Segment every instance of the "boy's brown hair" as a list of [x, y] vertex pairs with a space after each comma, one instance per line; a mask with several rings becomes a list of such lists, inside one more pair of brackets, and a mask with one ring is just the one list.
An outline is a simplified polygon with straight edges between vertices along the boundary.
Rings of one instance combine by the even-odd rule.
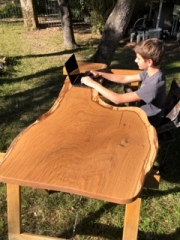
[[160, 40], [156, 38], [152, 38], [140, 42], [136, 44], [136, 46], [134, 48], [135, 53], [141, 55], [141, 56], [144, 60], [151, 59], [152, 59], [153, 63], [153, 66], [159, 66], [162, 60], [165, 50], [164, 46], [163, 41]]

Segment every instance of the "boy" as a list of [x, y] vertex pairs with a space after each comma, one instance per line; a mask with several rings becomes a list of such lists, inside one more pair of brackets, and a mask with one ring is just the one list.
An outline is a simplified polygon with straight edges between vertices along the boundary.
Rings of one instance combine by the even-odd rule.
[[139, 101], [139, 107], [145, 111], [148, 117], [150, 123], [155, 127], [160, 126], [164, 112], [164, 108], [166, 93], [166, 85], [165, 76], [160, 69], [160, 65], [164, 54], [164, 46], [162, 41], [154, 38], [139, 42], [135, 47], [134, 50], [136, 54], [136, 58], [135, 61], [140, 69], [143, 70], [140, 74], [134, 75], [117, 75], [109, 73], [104, 73], [96, 71], [91, 71], [94, 76], [102, 75], [102, 77], [114, 82], [125, 84], [137, 81], [141, 82], [141, 87], [136, 91], [122, 94], [116, 93], [106, 88], [100, 84], [94, 81], [89, 77], [83, 77], [81, 82], [93, 88], [105, 97], [112, 102], [116, 104], [123, 103], [128, 103], [132, 102]]

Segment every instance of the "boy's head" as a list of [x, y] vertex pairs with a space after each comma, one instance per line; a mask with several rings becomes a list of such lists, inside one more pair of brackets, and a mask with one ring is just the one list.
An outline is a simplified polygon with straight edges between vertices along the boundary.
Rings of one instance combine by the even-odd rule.
[[138, 54], [145, 60], [151, 59], [153, 63], [153, 66], [158, 66], [160, 65], [165, 51], [163, 41], [160, 40], [155, 38], [151, 38], [140, 42], [136, 44], [136, 46], [134, 48], [135, 53]]

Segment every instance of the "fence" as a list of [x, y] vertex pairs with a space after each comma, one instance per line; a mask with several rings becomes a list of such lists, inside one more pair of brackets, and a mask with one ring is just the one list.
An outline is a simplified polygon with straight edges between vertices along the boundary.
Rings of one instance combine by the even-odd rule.
[[41, 26], [43, 27], [44, 25], [48, 27], [55, 27], [60, 26], [61, 21], [60, 20], [60, 11], [59, 7], [58, 2], [57, 0], [44, 0], [44, 4], [45, 8], [43, 12], [45, 13], [38, 15], [38, 21], [41, 28]]
[[0, 23], [9, 23], [22, 21], [22, 13], [21, 8], [19, 4], [14, 4], [8, 1], [3, 1], [1, 0], [0, 3]]
[[[61, 22], [60, 19], [60, 13], [59, 8], [57, 2], [57, 0], [44, 0], [44, 5], [45, 7], [43, 13], [39, 13], [38, 15], [38, 19], [39, 27], [59, 27]], [[22, 12], [20, 4], [16, 4], [12, 3], [7, 0], [6, 1], [0, 0], [0, 24], [5, 23], [11, 24], [16, 23], [23, 22]]]

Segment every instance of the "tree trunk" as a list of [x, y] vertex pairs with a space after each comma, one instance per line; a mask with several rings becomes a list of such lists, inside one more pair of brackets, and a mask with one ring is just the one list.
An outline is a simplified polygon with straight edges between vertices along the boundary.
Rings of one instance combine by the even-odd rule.
[[35, 4], [34, 0], [20, 0], [22, 11], [24, 22], [25, 27], [30, 30], [33, 30], [37, 28], [38, 24], [38, 20], [37, 15], [35, 11]]
[[75, 41], [73, 29], [72, 19], [71, 15], [71, 11], [69, 5], [69, 1], [67, 0], [58, 0], [59, 8], [60, 6], [61, 17], [62, 33], [63, 31], [64, 46], [69, 49], [76, 48], [77, 46], [76, 42]]
[[122, 38], [127, 27], [133, 11], [137, 0], [118, 0], [116, 5], [110, 15], [106, 22], [103, 34], [101, 39], [97, 50], [94, 56], [94, 62], [100, 62], [105, 63], [109, 66], [113, 57], [115, 51], [121, 38]]

